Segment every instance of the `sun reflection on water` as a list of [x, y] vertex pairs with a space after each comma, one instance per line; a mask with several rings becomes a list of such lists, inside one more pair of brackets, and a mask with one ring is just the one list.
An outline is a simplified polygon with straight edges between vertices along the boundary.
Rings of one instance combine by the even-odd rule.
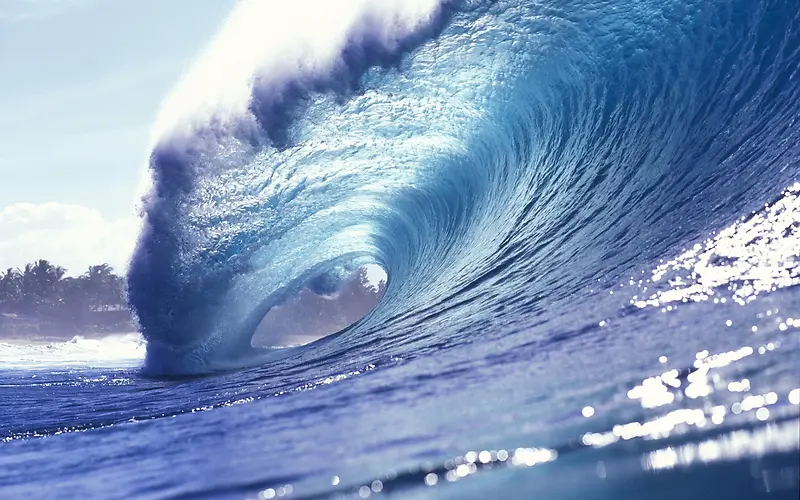
[[[678, 408], [653, 418], [614, 425], [610, 430], [585, 433], [581, 439], [583, 445], [597, 448], [636, 438], [653, 439], [663, 439], [695, 429], [722, 425], [728, 417], [755, 412], [752, 420], [766, 421], [779, 415], [784, 417], [800, 413], [799, 408], [789, 409], [800, 405], [800, 389], [792, 389], [783, 396], [774, 391], [751, 394], [751, 381], [746, 378], [727, 381], [716, 370], [751, 356], [756, 352], [764, 353], [775, 350], [780, 346], [780, 342], [771, 342], [757, 349], [749, 346], [712, 355], [706, 350], [697, 353], [691, 369], [685, 370], [671, 369], [659, 375], [647, 378], [626, 392], [628, 399], [638, 401], [643, 409], [652, 409], [680, 402], [686, 403], [693, 400], [701, 400], [702, 407]], [[726, 391], [729, 395], [742, 394], [739, 398], [725, 404], [711, 404], [710, 396], [716, 391]], [[784, 406], [784, 411], [771, 413], [769, 406]], [[797, 449], [800, 445], [795, 442], [793, 446]], [[730, 395], [720, 398], [730, 400]]]
[[647, 470], [655, 470], [670, 469], [680, 466], [689, 466], [697, 462], [706, 463], [725, 460], [735, 460], [747, 457], [757, 457], [776, 452], [790, 452], [797, 449], [797, 444], [800, 439], [800, 421], [795, 419], [779, 424], [774, 424], [753, 430], [740, 430], [698, 443], [690, 443], [676, 447], [666, 447], [646, 454], [642, 460], [642, 466]]
[[[656, 267], [641, 289], [645, 296], [634, 295], [630, 303], [638, 308], [667, 306], [671, 311], [670, 303], [702, 302], [710, 300], [724, 304], [729, 299], [741, 305], [751, 302], [761, 294], [800, 284], [800, 262], [798, 258], [800, 239], [800, 183], [795, 183], [784, 191], [780, 199], [723, 230], [715, 237], [693, 247], [677, 257]], [[660, 283], [667, 284], [667, 288], [648, 295], [646, 283], [656, 286]]]

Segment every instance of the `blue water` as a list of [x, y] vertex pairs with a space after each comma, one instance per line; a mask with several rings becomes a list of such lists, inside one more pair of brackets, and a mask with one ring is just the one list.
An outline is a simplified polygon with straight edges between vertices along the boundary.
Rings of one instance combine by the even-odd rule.
[[[592, 0], [336, 1], [315, 5], [243, 1], [164, 106], [154, 129], [144, 227], [128, 273], [129, 297], [142, 334], [46, 345], [0, 344], [0, 497], [195, 498], [755, 498], [796, 499], [800, 488], [800, 8], [795, 0]], [[252, 340], [264, 315], [312, 280], [334, 290], [350, 269], [369, 263], [381, 265], [389, 276], [386, 296], [368, 316], [347, 330], [302, 347], [270, 348]]]

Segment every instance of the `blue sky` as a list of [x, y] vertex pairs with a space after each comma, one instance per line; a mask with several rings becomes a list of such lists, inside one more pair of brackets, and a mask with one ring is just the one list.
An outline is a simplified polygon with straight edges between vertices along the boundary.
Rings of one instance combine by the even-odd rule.
[[19, 265], [39, 257], [65, 264], [73, 275], [98, 259], [122, 268], [135, 230], [134, 201], [147, 153], [149, 130], [163, 99], [214, 35], [236, 0], [1, 0], [0, 13], [0, 171], [0, 268]]

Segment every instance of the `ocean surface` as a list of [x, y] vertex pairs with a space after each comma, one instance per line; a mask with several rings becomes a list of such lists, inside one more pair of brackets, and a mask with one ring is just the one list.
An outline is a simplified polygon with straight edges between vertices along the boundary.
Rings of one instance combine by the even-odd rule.
[[[367, 498], [796, 499], [800, 490], [800, 9], [797, 0], [331, 0], [326, 2], [242, 0], [165, 102], [154, 129], [142, 204], [142, 232], [128, 272], [129, 298], [141, 332], [52, 343], [0, 342], [0, 498]], [[300, 347], [260, 345], [252, 337], [268, 311], [308, 287], [333, 294], [353, 269], [377, 264], [389, 275], [384, 298], [364, 319], [338, 333]]]

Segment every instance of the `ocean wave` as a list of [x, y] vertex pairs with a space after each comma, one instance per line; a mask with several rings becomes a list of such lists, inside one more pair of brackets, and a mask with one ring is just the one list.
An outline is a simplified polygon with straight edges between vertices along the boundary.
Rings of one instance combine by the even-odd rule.
[[389, 275], [386, 297], [364, 320], [337, 336], [297, 351], [304, 361], [378, 349], [397, 354], [461, 339], [487, 328], [521, 330], [574, 310], [574, 299], [598, 279], [619, 275], [692, 244], [710, 227], [722, 229], [796, 181], [799, 135], [795, 122], [799, 112], [797, 8], [790, 0], [633, 2], [625, 10], [586, 0], [549, 5], [510, 0], [375, 2], [365, 0], [312, 10], [303, 2], [281, 7], [275, 2], [242, 1], [213, 44], [166, 103], [155, 130], [150, 165], [152, 188], [144, 201], [145, 226], [129, 270], [129, 296], [148, 344], [146, 370], [154, 374], [198, 373], [270, 361], [271, 353], [255, 351], [250, 339], [269, 310], [312, 279], [346, 265], [379, 264]]

